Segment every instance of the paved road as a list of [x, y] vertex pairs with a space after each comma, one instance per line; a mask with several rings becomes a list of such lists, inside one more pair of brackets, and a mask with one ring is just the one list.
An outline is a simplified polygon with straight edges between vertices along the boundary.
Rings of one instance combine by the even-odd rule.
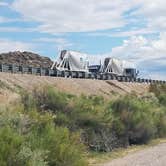
[[136, 152], [132, 154], [130, 154], [120, 159], [116, 159], [111, 161], [111, 162], [100, 165], [103, 166], [166, 166], [166, 143], [162, 143], [162, 144], [142, 150], [138, 152]]

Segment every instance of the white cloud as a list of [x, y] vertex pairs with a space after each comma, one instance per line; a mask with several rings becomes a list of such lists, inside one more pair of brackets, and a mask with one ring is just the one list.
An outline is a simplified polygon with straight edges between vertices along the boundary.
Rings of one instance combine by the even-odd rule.
[[28, 43], [24, 43], [19, 41], [15, 41], [7, 39], [0, 39], [0, 53], [12, 51], [28, 51], [32, 50], [34, 46], [32, 44]]
[[0, 16], [0, 23], [7, 23], [11, 22], [9, 23], [16, 22], [22, 22], [27, 21], [27, 20], [16, 18], [11, 18]]
[[[0, 27], [0, 32], [37, 32], [37, 29], [36, 28], [21, 28], [21, 27], [9, 27], [9, 26], [3, 26], [3, 27]], [[1, 20], [0, 20], [0, 23], [1, 23]], [[1, 19], [1, 18], [0, 18]]]
[[5, 18], [0, 16], [0, 23], [1, 23], [5, 22]]
[[134, 12], [133, 14], [137, 16], [142, 16], [142, 18], [146, 18], [147, 22], [147, 26], [152, 29], [163, 31], [165, 31], [166, 29], [166, 9], [165, 11], [166, 1], [164, 0], [139, 0], [139, 2], [141, 5], [141, 6], [138, 11]]
[[13, 4], [13, 8], [22, 14], [26, 19], [29, 19], [43, 23], [39, 28], [39, 30], [46, 32], [54, 33], [59, 32], [73, 32], [88, 31], [101, 30], [120, 27], [125, 25], [126, 22], [123, 17], [124, 12], [126, 12], [133, 6], [132, 0], [125, 1], [123, 0], [109, 1], [111, 0], [83, 0], [85, 1], [77, 0], [63, 0], [59, 1], [55, 0], [47, 0], [43, 1], [37, 0], [15, 0]]
[[125, 31], [119, 30], [121, 31], [111, 32], [94, 32], [88, 33], [88, 36], [100, 36], [104, 37], [102, 36], [107, 37], [127, 37], [141, 35], [148, 34], [152, 34], [156, 33], [156, 31], [146, 28], [141, 28], [143, 29], [138, 29]]
[[0, 6], [8, 6], [8, 3], [4, 2], [0, 2]]
[[[143, 30], [142, 32], [136, 31], [129, 32], [125, 32], [120, 35], [126, 36], [134, 34], [134, 35], [143, 34], [149, 33], [154, 30], [161, 31], [165, 31], [166, 27], [166, 9], [165, 11], [166, 1], [164, 0], [158, 0], [154, 1], [148, 0], [126, 0], [128, 1], [120, 0], [113, 1], [107, 0], [83, 0], [85, 1], [77, 0], [63, 0], [59, 1], [55, 0], [47, 0], [43, 1], [39, 0], [14, 0], [12, 7], [23, 15], [24, 19], [28, 19], [42, 23], [38, 28], [39, 31], [51, 33], [53, 34], [59, 32], [78, 32], [82, 31], [84, 32], [89, 31], [93, 31], [109, 29], [123, 27], [128, 23], [132, 23], [133, 21], [139, 25], [140, 23], [145, 22], [144, 28], [148, 27], [148, 30]], [[123, 15], [129, 12], [126, 17]]]
[[[153, 40], [147, 39], [142, 36], [134, 36], [132, 37], [128, 40], [124, 40], [123, 45], [118, 47], [113, 48], [111, 53], [107, 53], [107, 54], [103, 56], [109, 56], [117, 58], [124, 59], [134, 62], [141, 70], [142, 75], [147, 76], [147, 73], [149, 73], [149, 77], [155, 78], [154, 77], [153, 73], [160, 73], [159, 70], [163, 71], [164, 69], [165, 77], [166, 80], [166, 33], [161, 33], [160, 38], [156, 40]], [[164, 75], [163, 73], [163, 75], [162, 78]]]
[[[154, 1], [148, 0], [126, 0], [128, 1], [120, 0], [113, 1], [107, 0], [83, 0], [63, 0], [59, 1], [55, 0], [47, 0], [43, 1], [39, 0], [14, 0], [12, 5], [13, 9], [21, 13], [25, 19], [36, 21], [42, 24], [38, 27], [38, 31], [51, 33], [53, 34], [59, 32], [81, 32], [102, 30], [123, 27], [127, 24], [132, 24], [134, 19], [134, 24], [140, 24], [143, 22], [145, 22], [144, 28], [149, 28], [147, 29], [142, 29], [142, 32], [138, 30], [137, 31], [125, 32], [118, 35], [123, 36], [136, 35], [150, 33], [155, 30], [158, 31], [165, 31], [166, 27], [166, 9], [165, 11], [166, 1], [164, 0], [158, 0]], [[123, 15], [126, 14], [126, 16]]]
[[34, 41], [40, 42], [49, 43], [55, 44], [55, 47], [60, 51], [64, 49], [67, 49], [74, 45], [73, 43], [64, 38], [40, 38]]

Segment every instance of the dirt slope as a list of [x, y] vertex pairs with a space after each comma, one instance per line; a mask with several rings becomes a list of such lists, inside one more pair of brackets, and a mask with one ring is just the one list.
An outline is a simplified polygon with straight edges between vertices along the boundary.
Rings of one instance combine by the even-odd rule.
[[[138, 94], [143, 94], [147, 92], [148, 92], [149, 85], [145, 84], [135, 83], [123, 83], [116, 81], [105, 81], [101, 80], [83, 79], [60, 78], [41, 76], [28, 75], [5, 73], [0, 73], [0, 100], [2, 103], [3, 99], [3, 98], [8, 99], [10, 97], [12, 92], [14, 95], [13, 89], [23, 88], [28, 90], [32, 90], [35, 86], [47, 85], [45, 84], [50, 85], [56, 87], [58, 90], [70, 93], [76, 95], [84, 94], [87, 95], [100, 95], [106, 98], [110, 98], [117, 95], [121, 95], [129, 93], [134, 92]], [[10, 95], [7, 94], [9, 93]]]

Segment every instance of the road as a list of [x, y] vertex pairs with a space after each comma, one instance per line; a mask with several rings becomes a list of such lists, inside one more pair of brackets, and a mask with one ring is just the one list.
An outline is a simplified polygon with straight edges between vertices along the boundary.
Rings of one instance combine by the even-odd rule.
[[115, 159], [110, 162], [103, 164], [99, 165], [102, 166], [166, 166], [166, 143], [162, 143], [162, 144], [157, 145], [153, 147], [150, 147], [146, 149], [136, 152], [132, 154], [130, 154], [124, 157], [119, 159]]

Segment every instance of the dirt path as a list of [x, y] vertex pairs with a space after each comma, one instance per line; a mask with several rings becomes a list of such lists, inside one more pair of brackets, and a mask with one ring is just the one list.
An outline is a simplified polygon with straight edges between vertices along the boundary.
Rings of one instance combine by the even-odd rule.
[[99, 166], [166, 166], [166, 143], [162, 143], [162, 144], [151, 147], [147, 149], [142, 150], [138, 152], [136, 152], [132, 154], [130, 154], [120, 159], [115, 159], [108, 163], [102, 164]]

